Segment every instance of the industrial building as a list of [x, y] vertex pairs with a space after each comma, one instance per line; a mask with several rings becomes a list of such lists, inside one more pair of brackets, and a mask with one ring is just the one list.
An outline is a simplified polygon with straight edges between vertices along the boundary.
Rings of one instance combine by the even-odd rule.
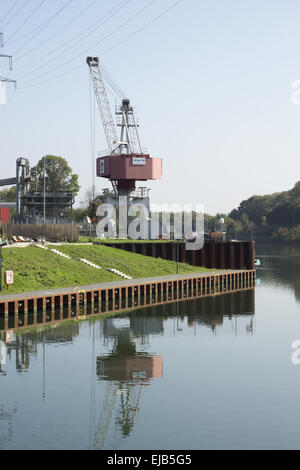
[[[36, 177], [30, 168], [29, 160], [25, 158], [19, 158], [16, 162], [16, 176], [12, 178], [0, 179], [0, 187], [16, 185], [16, 203], [0, 203], [0, 222], [5, 223], [12, 221], [17, 223], [36, 224], [46, 223], [51, 224], [66, 223], [66, 221], [72, 222], [72, 211], [74, 203], [74, 195], [69, 191], [56, 191], [52, 192], [44, 190], [43, 192], [36, 190]], [[9, 209], [16, 209], [16, 214], [12, 217], [10, 217]]]

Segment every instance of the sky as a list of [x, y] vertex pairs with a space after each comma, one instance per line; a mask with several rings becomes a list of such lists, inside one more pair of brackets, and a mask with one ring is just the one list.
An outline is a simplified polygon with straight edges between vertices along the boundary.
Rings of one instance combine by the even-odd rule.
[[[85, 193], [93, 184], [93, 161], [97, 156], [91, 155], [90, 79], [86, 56], [98, 56], [117, 84], [131, 101], [139, 119], [142, 144], [152, 156], [163, 159], [163, 180], [146, 183], [151, 190], [151, 202], [158, 204], [203, 204], [206, 214], [227, 213], [253, 194], [261, 195], [290, 189], [300, 178], [300, 100], [293, 95], [300, 79], [300, 1], [293, 0], [129, 0], [0, 0], [0, 30], [4, 35], [5, 44], [0, 51], [13, 57], [13, 70], [9, 71], [7, 59], [0, 58], [0, 76], [17, 80], [17, 89], [10, 85], [6, 105], [0, 105], [0, 150], [1, 178], [14, 177], [16, 158], [27, 157], [33, 167], [46, 153], [61, 156], [67, 159], [74, 172], [79, 174], [81, 189], [77, 199], [77, 206], [84, 199]], [[107, 148], [99, 113], [95, 113], [96, 152]], [[106, 179], [96, 178], [96, 188], [98, 192], [111, 185]], [[107, 84], [113, 110], [116, 98]]]

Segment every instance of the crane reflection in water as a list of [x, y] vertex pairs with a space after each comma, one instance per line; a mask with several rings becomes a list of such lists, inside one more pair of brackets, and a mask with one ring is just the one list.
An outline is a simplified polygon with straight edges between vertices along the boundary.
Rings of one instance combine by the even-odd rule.
[[[115, 431], [125, 438], [129, 436], [134, 426], [139, 409], [143, 388], [151, 383], [152, 379], [162, 378], [163, 372], [163, 364], [162, 357], [158, 355], [147, 353], [144, 346], [146, 336], [141, 330], [138, 334], [138, 326], [152, 326], [152, 333], [160, 331], [163, 326], [162, 319], [153, 319], [145, 324], [135, 325], [133, 335], [132, 320], [138, 321], [138, 318], [127, 318], [117, 325], [112, 319], [107, 319], [102, 322], [102, 332], [106, 342], [112, 350], [106, 355], [98, 356], [96, 362], [96, 372], [98, 379], [106, 381], [106, 391], [98, 424], [94, 436], [93, 449], [104, 449], [113, 419], [115, 423]], [[137, 336], [139, 336], [141, 348], [137, 348]]]
[[[99, 381], [106, 382], [106, 389], [97, 425], [93, 429], [90, 447], [94, 449], [117, 448], [112, 442], [113, 438], [113, 425], [115, 429], [115, 436], [120, 436], [124, 439], [130, 436], [136, 421], [142, 400], [142, 393], [145, 386], [151, 385], [152, 381], [163, 377], [163, 361], [160, 355], [148, 352], [153, 336], [166, 334], [166, 327], [170, 328], [172, 324], [167, 325], [167, 320], [175, 319], [173, 335], [182, 334], [188, 328], [194, 328], [195, 333], [202, 327], [209, 328], [213, 335], [217, 335], [217, 329], [221, 334], [248, 335], [255, 335], [254, 322], [255, 302], [254, 289], [243, 292], [221, 296], [190, 300], [186, 302], [178, 302], [159, 306], [159, 315], [156, 307], [149, 307], [146, 314], [142, 311], [133, 313], [127, 317], [111, 319], [102, 319], [101, 324], [101, 335], [103, 339], [103, 344], [110, 352], [93, 359], [91, 364], [96, 364], [96, 375]], [[95, 409], [93, 405], [91, 415], [95, 416]]]

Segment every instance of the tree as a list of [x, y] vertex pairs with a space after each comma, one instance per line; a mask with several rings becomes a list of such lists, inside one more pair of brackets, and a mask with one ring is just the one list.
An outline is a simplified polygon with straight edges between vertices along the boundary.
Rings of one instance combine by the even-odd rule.
[[43, 191], [44, 185], [44, 162], [45, 164], [45, 175], [46, 191], [56, 192], [57, 191], [71, 191], [75, 197], [78, 193], [80, 188], [78, 180], [78, 175], [72, 173], [72, 170], [67, 161], [62, 157], [50, 155], [47, 155], [40, 160], [36, 166], [32, 168], [31, 172], [36, 174], [37, 182], [37, 191]]
[[99, 191], [92, 187], [88, 187], [85, 191], [83, 197], [80, 202], [80, 206], [83, 207], [87, 208], [92, 204], [94, 200], [99, 200], [97, 199], [100, 195]]
[[290, 191], [290, 195], [293, 201], [295, 201], [299, 202], [300, 200], [300, 181], [298, 181]]
[[16, 202], [16, 188], [15, 186], [8, 189], [4, 189], [0, 191], [0, 202]]
[[80, 207], [78, 208], [73, 209], [73, 220], [78, 223], [82, 223], [84, 218], [87, 214], [87, 208]]
[[265, 222], [265, 218], [267, 214], [273, 207], [276, 202], [277, 193], [269, 195], [261, 196], [253, 196], [241, 202], [238, 208], [233, 210], [229, 215], [232, 218], [236, 220], [241, 219], [242, 215], [246, 214], [253, 223], [257, 226], [263, 226]]

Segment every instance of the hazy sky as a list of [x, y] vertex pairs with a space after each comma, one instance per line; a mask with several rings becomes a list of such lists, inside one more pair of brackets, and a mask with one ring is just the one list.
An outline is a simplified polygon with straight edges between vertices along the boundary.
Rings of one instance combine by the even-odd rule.
[[[2, 178], [15, 176], [15, 159], [21, 156], [29, 158], [32, 166], [45, 154], [61, 155], [67, 159], [75, 172], [79, 173], [82, 194], [92, 183], [90, 123], [90, 86], [89, 71], [85, 61], [87, 55], [99, 56], [121, 89], [125, 91], [135, 107], [141, 126], [142, 145], [155, 157], [163, 157], [163, 180], [147, 185], [152, 189], [152, 201], [156, 203], [203, 203], [207, 213], [227, 212], [252, 195], [270, 193], [291, 188], [300, 177], [300, 106], [292, 103], [292, 83], [300, 79], [300, 0], [183, 0], [160, 17], [176, 0], [12, 0], [0, 0], [0, 32], [4, 32], [6, 43], [0, 53], [13, 55], [14, 70], [9, 73], [7, 60], [0, 59], [0, 75], [17, 79], [19, 88], [14, 93], [12, 86], [7, 106], [0, 106], [0, 157]], [[96, 150], [104, 150], [106, 146], [100, 118], [97, 113], [96, 128]], [[110, 186], [107, 181], [96, 178], [97, 190]], [[112, 108], [116, 103], [111, 93]]]

